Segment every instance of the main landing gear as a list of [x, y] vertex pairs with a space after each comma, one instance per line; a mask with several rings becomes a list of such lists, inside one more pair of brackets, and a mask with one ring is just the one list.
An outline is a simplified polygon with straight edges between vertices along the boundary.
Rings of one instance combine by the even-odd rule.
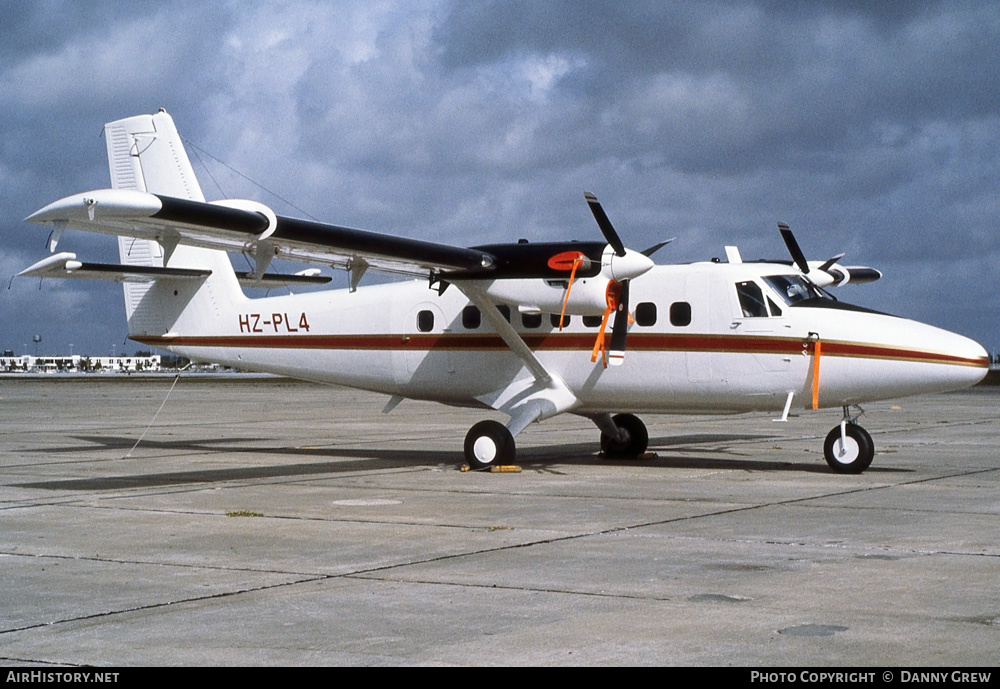
[[493, 466], [512, 464], [515, 458], [516, 451], [514, 438], [508, 429], [501, 423], [490, 420], [484, 420], [474, 425], [467, 434], [464, 445], [464, 455], [471, 469], [478, 470], [487, 469]]
[[645, 453], [648, 446], [648, 432], [643, 422], [637, 417], [631, 414], [619, 414], [612, 417], [608, 415], [594, 421], [601, 430], [601, 448], [604, 456], [612, 458], [634, 458]]
[[[464, 454], [469, 467], [474, 470], [483, 470], [496, 466], [512, 464], [515, 460], [516, 450], [514, 438], [509, 429], [497, 421], [485, 420], [474, 425], [467, 434], [464, 445]], [[603, 414], [591, 418], [601, 431], [601, 448], [604, 456], [616, 458], [634, 458], [644, 453], [648, 445], [648, 432], [642, 421], [632, 414]]]
[[869, 467], [874, 457], [874, 443], [869, 433], [856, 423], [858, 417], [850, 417], [848, 407], [844, 406], [844, 418], [840, 425], [833, 428], [827, 436], [824, 445], [824, 453], [827, 463], [835, 472], [843, 474], [859, 474]]

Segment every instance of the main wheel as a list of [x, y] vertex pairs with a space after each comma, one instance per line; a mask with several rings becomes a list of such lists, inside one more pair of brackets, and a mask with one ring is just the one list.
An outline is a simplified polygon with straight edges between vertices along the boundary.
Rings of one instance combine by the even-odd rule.
[[465, 458], [472, 469], [484, 469], [496, 465], [505, 465], [513, 463], [515, 456], [515, 443], [512, 435], [504, 425], [492, 420], [484, 420], [474, 425], [467, 434], [464, 445]]
[[613, 417], [613, 421], [618, 428], [624, 430], [625, 434], [624, 440], [613, 438], [604, 433], [601, 434], [601, 450], [607, 457], [636, 457], [644, 453], [648, 446], [648, 432], [643, 422], [637, 417], [631, 414], [620, 414]]
[[827, 463], [835, 472], [843, 474], [859, 474], [869, 467], [874, 457], [874, 443], [869, 433], [863, 428], [853, 423], [847, 423], [845, 430], [846, 443], [842, 439], [840, 426], [834, 427], [828, 435], [824, 444], [824, 453]]

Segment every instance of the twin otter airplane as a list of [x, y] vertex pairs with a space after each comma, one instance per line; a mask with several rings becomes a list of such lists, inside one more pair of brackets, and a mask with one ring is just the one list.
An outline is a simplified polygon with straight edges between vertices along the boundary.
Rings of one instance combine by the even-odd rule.
[[[514, 461], [516, 435], [530, 424], [567, 412], [591, 419], [600, 430], [604, 455], [634, 457], [647, 451], [648, 431], [634, 413], [780, 412], [785, 420], [792, 408], [842, 407], [843, 419], [827, 436], [823, 451], [830, 466], [839, 473], [861, 473], [873, 460], [874, 443], [850, 410], [859, 403], [962, 388], [982, 380], [988, 368], [988, 355], [975, 341], [934, 327], [847, 304], [830, 296], [823, 288], [879, 279], [877, 270], [806, 260], [787, 226], [779, 226], [793, 261], [745, 263], [735, 247], [726, 247], [727, 262], [656, 266], [649, 256], [663, 244], [638, 252], [625, 247], [594, 195], [585, 195], [605, 241], [497, 244], [460, 248], [279, 216], [262, 203], [240, 199], [206, 202], [171, 117], [165, 111], [107, 123], [105, 131], [112, 187], [59, 199], [26, 219], [52, 227], [50, 253], [67, 227], [117, 235], [121, 265], [84, 263], [71, 253], [57, 253], [23, 271], [21, 275], [122, 281], [130, 339], [193, 359], [380, 392], [391, 396], [385, 412], [407, 397], [498, 410], [509, 416], [507, 425], [484, 419], [469, 430], [463, 447], [470, 467], [481, 469]], [[328, 282], [314, 268], [290, 276], [267, 272], [273, 257], [347, 269], [350, 289], [248, 299], [240, 287]], [[367, 269], [423, 279], [357, 288]], [[253, 256], [255, 271], [234, 272], [227, 251]]]

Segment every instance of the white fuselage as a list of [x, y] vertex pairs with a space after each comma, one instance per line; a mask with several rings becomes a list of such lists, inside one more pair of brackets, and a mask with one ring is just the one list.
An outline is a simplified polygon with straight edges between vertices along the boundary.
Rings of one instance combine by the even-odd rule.
[[[656, 267], [631, 283], [630, 309], [638, 318], [629, 330], [625, 363], [607, 368], [590, 360], [601, 317], [586, 326], [578, 315], [560, 333], [549, 314], [520, 313], [514, 305], [510, 321], [544, 367], [562, 380], [578, 401], [572, 412], [674, 412], [780, 410], [792, 392], [796, 407], [810, 407], [817, 386], [819, 406], [828, 407], [961, 388], [978, 382], [988, 369], [987, 353], [971, 339], [921, 323], [883, 314], [842, 308], [832, 299], [788, 305], [761, 276], [794, 273], [787, 265], [701, 263]], [[482, 405], [477, 399], [531, 374], [484, 319], [462, 315], [470, 300], [453, 285], [440, 295], [421, 280], [368, 287], [239, 301], [219, 308], [214, 320], [164, 337], [132, 332], [132, 338], [196, 359], [455, 405]], [[771, 305], [764, 315], [746, 316], [735, 285], [755, 280]], [[821, 342], [818, 385], [814, 386], [816, 338]], [[520, 295], [520, 303], [533, 303], [532, 294]], [[540, 290], [562, 289], [534, 281]]]

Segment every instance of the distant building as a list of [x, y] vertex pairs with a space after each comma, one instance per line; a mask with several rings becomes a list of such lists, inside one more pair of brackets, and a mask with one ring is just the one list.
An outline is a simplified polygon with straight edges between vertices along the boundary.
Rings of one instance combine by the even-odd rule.
[[111, 371], [122, 372], [161, 371], [161, 355], [139, 356], [106, 356], [90, 357], [78, 355], [62, 356], [33, 356], [29, 355], [13, 356], [0, 356], [0, 371], [7, 372], [107, 372]]

